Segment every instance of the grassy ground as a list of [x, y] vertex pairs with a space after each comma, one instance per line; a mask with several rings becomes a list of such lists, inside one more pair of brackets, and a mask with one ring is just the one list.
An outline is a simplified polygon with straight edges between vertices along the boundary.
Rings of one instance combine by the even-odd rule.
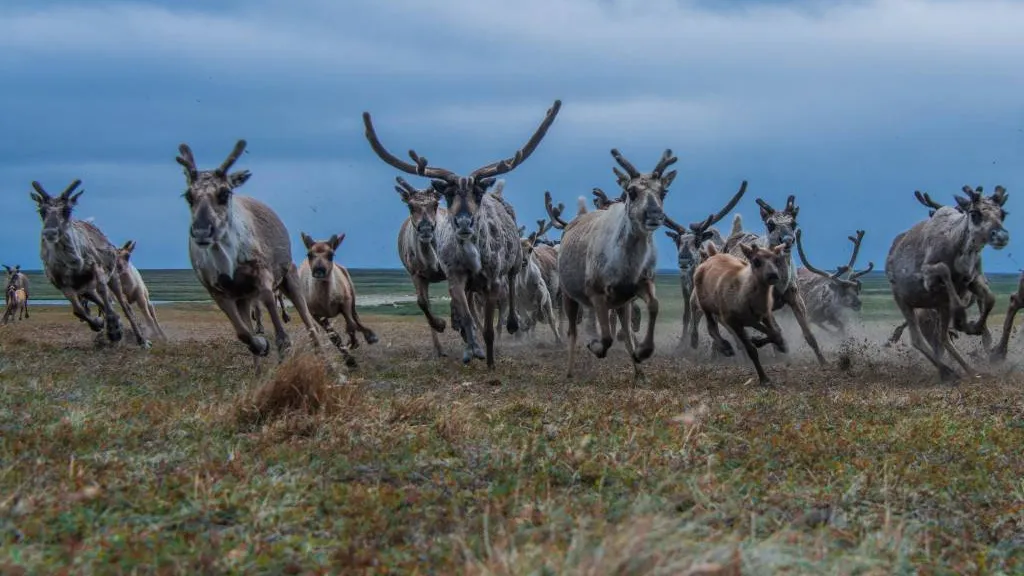
[[[449, 329], [442, 337], [452, 358], [432, 359], [423, 318], [363, 315], [382, 341], [353, 351], [360, 363], [342, 386], [314, 357], [300, 353], [258, 378], [223, 316], [206, 304], [163, 306], [158, 312], [172, 341], [144, 352], [129, 345], [94, 350], [92, 334], [64, 308], [38, 307], [29, 321], [0, 329], [0, 572], [23, 573], [196, 573], [673, 574], [767, 574], [1020, 573], [1024, 568], [1024, 379], [1012, 367], [985, 367], [987, 374], [952, 388], [939, 384], [914, 352], [874, 345], [892, 324], [869, 326], [848, 343], [826, 342], [827, 368], [808, 362], [805, 346], [768, 367], [780, 388], [762, 391], [749, 382], [749, 365], [673, 354], [675, 321], [665, 323], [644, 384], [636, 386], [620, 343], [604, 361], [582, 353], [576, 382], [564, 380], [564, 353], [544, 330], [533, 342], [503, 337], [494, 374], [479, 364], [460, 366], [456, 338]], [[274, 414], [272, 409], [301, 398], [312, 401], [290, 412]], [[295, 319], [289, 327], [299, 349], [305, 338]]]

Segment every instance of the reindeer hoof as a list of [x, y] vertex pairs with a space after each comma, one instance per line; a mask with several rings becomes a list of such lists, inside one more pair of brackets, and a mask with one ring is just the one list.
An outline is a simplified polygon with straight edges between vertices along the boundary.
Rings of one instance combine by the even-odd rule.
[[955, 383], [961, 379], [953, 370], [946, 366], [941, 366], [939, 369], [940, 376], [940, 380], [944, 382]]
[[359, 365], [358, 364], [356, 360], [353, 356], [346, 356], [344, 362], [345, 360], [345, 365], [350, 368], [355, 368]]
[[435, 319], [435, 322], [431, 322], [430, 326], [432, 330], [438, 333], [442, 333], [446, 330], [447, 325], [446, 321], [442, 319]]
[[639, 348], [636, 352], [634, 357], [637, 362], [641, 362], [645, 360], [650, 358], [653, 354], [654, 350], [654, 346], [644, 346]]
[[507, 330], [509, 334], [515, 334], [520, 328], [519, 320], [516, 314], [509, 314], [508, 319], [506, 326]]
[[152, 348], [152, 342], [147, 339], [143, 338], [139, 338], [138, 341], [138, 345], [142, 348], [148, 350]]
[[357, 339], [353, 336], [354, 337], [350, 337], [348, 347], [353, 350], [359, 348], [359, 343]]
[[594, 339], [587, 343], [587, 348], [598, 358], [605, 358], [606, 356], [608, 347], [604, 346], [599, 340]]
[[264, 357], [268, 356], [270, 349], [270, 344], [268, 340], [261, 336], [254, 336], [252, 339], [252, 343], [250, 346], [250, 350], [256, 357]]
[[364, 337], [367, 343], [371, 345], [379, 342], [378, 336], [373, 332], [367, 332], [369, 333], [364, 333]]
[[759, 385], [764, 388], [768, 388], [771, 389], [775, 388], [774, 382], [766, 376], [766, 377], [760, 380]]
[[473, 352], [469, 349], [465, 349], [462, 356], [462, 362], [467, 365], [471, 362], [474, 356]]
[[1002, 350], [991, 350], [989, 357], [989, 361], [992, 362], [997, 363], [1005, 361], [1006, 355], [1006, 351]]
[[731, 357], [735, 355], [735, 351], [730, 343], [726, 341], [722, 341], [721, 345], [717, 345], [713, 347], [715, 351], [726, 357]]
[[121, 341], [123, 337], [123, 331], [118, 323], [110, 323], [108, 325], [107, 336], [110, 341], [115, 343]]

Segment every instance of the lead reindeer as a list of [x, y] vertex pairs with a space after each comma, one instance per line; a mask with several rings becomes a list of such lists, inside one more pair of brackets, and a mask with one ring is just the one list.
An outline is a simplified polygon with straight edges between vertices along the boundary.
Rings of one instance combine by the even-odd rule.
[[[339, 246], [344, 240], [346, 234], [332, 235], [327, 241], [316, 241], [303, 232], [299, 234], [308, 252], [298, 271], [300, 283], [311, 315], [327, 333], [332, 343], [341, 351], [349, 366], [354, 366], [355, 362], [347, 350], [359, 348], [356, 332], [361, 332], [368, 345], [378, 343], [378, 338], [373, 331], [361, 323], [355, 306], [356, 296], [353, 282], [347, 269], [336, 262], [335, 256]], [[331, 325], [330, 320], [339, 315], [343, 317], [349, 339], [348, 344], [343, 344], [341, 338]]]
[[[641, 173], [615, 148], [610, 153], [625, 172], [613, 168], [620, 186], [626, 194], [625, 202], [614, 204], [607, 209], [578, 215], [572, 222], [565, 224], [558, 265], [559, 277], [568, 324], [569, 349], [567, 375], [572, 378], [576, 350], [577, 322], [581, 306], [589, 306], [594, 309], [601, 339], [589, 341], [587, 348], [598, 358], [605, 357], [614, 340], [610, 328], [610, 314], [615, 311], [621, 326], [630, 326], [632, 311], [629, 305], [637, 296], [646, 302], [648, 314], [646, 336], [637, 348], [634, 344], [632, 331], [628, 331], [624, 341], [633, 363], [635, 378], [641, 377], [640, 364], [654, 353], [654, 331], [659, 309], [654, 280], [657, 257], [652, 235], [664, 223], [663, 201], [676, 174], [675, 170], [665, 172], [677, 159], [668, 148], [650, 173]], [[553, 221], [558, 217], [551, 211], [551, 194], [545, 192], [545, 204]]]
[[666, 234], [676, 245], [683, 306], [682, 331], [680, 337], [681, 346], [688, 332], [691, 336], [691, 341], [695, 342], [701, 311], [689, 305], [693, 291], [693, 279], [696, 269], [704, 260], [703, 250], [712, 245], [719, 250], [724, 244], [721, 234], [713, 226], [733, 210], [747, 190], [747, 181], [743, 180], [739, 189], [724, 207], [716, 213], [710, 215], [703, 221], [689, 224], [688, 230], [667, 216], [665, 220]]
[[[148, 349], [152, 345], [144, 336], [122, 290], [120, 279], [116, 271], [116, 249], [98, 227], [91, 223], [73, 218], [73, 210], [84, 191], [74, 192], [81, 183], [77, 178], [57, 197], [50, 196], [39, 182], [32, 181], [34, 192], [29, 195], [36, 202], [42, 222], [41, 241], [41, 257], [47, 279], [69, 300], [74, 315], [89, 326], [91, 330], [98, 333], [105, 328], [107, 340], [118, 343], [123, 336], [120, 319], [112, 304], [118, 302], [136, 337], [137, 344]], [[81, 299], [82, 295], [99, 304], [101, 317], [92, 317], [83, 307]]]
[[200, 282], [232, 324], [237, 337], [251, 352], [257, 372], [261, 369], [259, 359], [269, 354], [270, 344], [264, 336], [254, 334], [251, 319], [252, 305], [258, 301], [267, 309], [275, 330], [275, 342], [280, 359], [292, 343], [284, 326], [274, 292], [278, 288], [291, 301], [317, 349], [321, 348], [319, 327], [312, 320], [299, 282], [296, 268], [292, 260], [291, 245], [286, 227], [273, 210], [260, 200], [234, 192], [252, 176], [249, 170], [228, 172], [246, 148], [246, 140], [239, 140], [227, 158], [214, 170], [198, 170], [191, 150], [187, 144], [181, 143], [176, 161], [183, 167], [187, 188], [183, 195], [190, 208], [189, 253], [192, 266]]
[[[986, 329], [986, 322], [995, 300], [981, 271], [981, 252], [987, 244], [998, 250], [1008, 246], [1010, 236], [1003, 223], [1006, 213], [1003, 207], [1008, 197], [1005, 188], [998, 185], [991, 196], [985, 197], [980, 186], [974, 189], [964, 185], [963, 190], [966, 196], [955, 196], [959, 209], [943, 205], [930, 217], [896, 236], [887, 256], [885, 270], [897, 305], [906, 320], [912, 344], [935, 366], [942, 380], [954, 380], [958, 378], [954, 370], [942, 361], [943, 352], [947, 351], [968, 375], [973, 372], [950, 340], [948, 330], [952, 321], [953, 328], [972, 335], [981, 335]], [[935, 309], [939, 315], [938, 346], [928, 347], [920, 328], [917, 309]], [[971, 292], [982, 304], [982, 311], [977, 321], [968, 323], [966, 318], [969, 301], [963, 295]]]
[[13, 286], [17, 289], [22, 289], [25, 295], [24, 318], [29, 319], [29, 314], [28, 303], [30, 296], [30, 282], [26, 274], [21, 271], [20, 265], [15, 265], [13, 268], [5, 264], [3, 266], [7, 274], [6, 288]]
[[[363, 113], [366, 137], [372, 149], [386, 163], [406, 173], [430, 178], [432, 187], [446, 199], [450, 225], [438, 228], [439, 258], [448, 280], [453, 309], [453, 317], [457, 317], [465, 343], [463, 362], [468, 363], [474, 358], [486, 358], [488, 368], [493, 369], [494, 317], [503, 282], [507, 284], [509, 308], [506, 326], [509, 333], [515, 333], [519, 327], [515, 304], [516, 298], [516, 281], [522, 250], [516, 223], [505, 203], [487, 192], [495, 183], [495, 177], [508, 173], [527, 159], [541, 142], [560, 109], [561, 101], [556, 100], [539, 127], [527, 143], [510, 158], [498, 161], [476, 169], [467, 176], [461, 176], [450, 170], [429, 166], [427, 160], [410, 150], [411, 164], [391, 154], [378, 140], [369, 112]], [[478, 292], [484, 297], [483, 333], [487, 354], [480, 349], [467, 293]]]
[[803, 337], [814, 353], [819, 364], [825, 366], [825, 361], [817, 341], [810, 329], [804, 299], [797, 285], [795, 265], [792, 256], [792, 247], [795, 241], [795, 233], [798, 228], [797, 217], [800, 209], [795, 203], [795, 195], [790, 195], [783, 210], [776, 210], [760, 197], [755, 200], [760, 209], [760, 216], [766, 232], [764, 236], [742, 230], [742, 218], [737, 214], [734, 218], [732, 230], [722, 250], [740, 258], [745, 258], [740, 244], [755, 244], [769, 249], [782, 244], [786, 246], [784, 253], [787, 258], [783, 271], [783, 280], [773, 288], [773, 301], [774, 311], [789, 306], [802, 332]]
[[117, 249], [116, 258], [116, 269], [128, 304], [137, 306], [150, 332], [150, 335], [166, 341], [167, 337], [157, 319], [155, 308], [150, 299], [148, 289], [141, 275], [130, 259], [136, 245], [135, 240], [129, 240], [121, 248]]
[[[745, 350], [755, 368], [762, 387], [771, 383], [760, 362], [757, 349], [771, 342], [780, 352], [787, 352], [787, 347], [780, 329], [773, 316], [775, 288], [786, 280], [784, 269], [790, 256], [785, 253], [787, 245], [781, 244], [769, 249], [753, 244], [740, 243], [738, 248], [745, 258], [739, 258], [726, 253], [719, 253], [713, 244], [706, 248], [708, 257], [699, 265], [694, 275], [694, 290], [690, 305], [701, 310], [706, 318], [707, 330], [716, 351], [725, 356], [734, 356], [733, 346], [720, 335], [718, 322], [723, 323]], [[765, 337], [752, 338], [745, 332], [748, 326], [765, 333]]]
[[862, 284], [859, 279], [873, 270], [874, 262], [869, 262], [867, 268], [857, 273], [854, 268], [865, 232], [861, 230], [856, 231], [856, 235], [847, 237], [853, 244], [853, 250], [848, 263], [838, 267], [834, 273], [828, 273], [812, 265], [805, 253], [802, 241], [802, 230], [797, 229], [796, 240], [799, 255], [804, 266], [797, 270], [797, 283], [805, 302], [809, 321], [825, 330], [832, 325], [840, 335], [845, 336], [846, 328], [844, 317], [848, 309], [858, 313], [862, 306], [860, 295]]

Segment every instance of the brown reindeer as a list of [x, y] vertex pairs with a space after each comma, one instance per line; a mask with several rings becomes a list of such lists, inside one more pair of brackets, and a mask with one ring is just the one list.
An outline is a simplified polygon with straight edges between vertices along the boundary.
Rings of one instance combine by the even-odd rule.
[[[972, 335], [981, 335], [987, 330], [986, 321], [996, 300], [981, 272], [981, 252], [987, 244], [998, 250], [1008, 246], [1010, 236], [1003, 223], [1006, 213], [1003, 207], [1008, 198], [1005, 188], [997, 186], [992, 196], [984, 197], [980, 186], [974, 189], [964, 185], [965, 196], [955, 196], [959, 209], [940, 207], [933, 215], [896, 236], [887, 256], [885, 270], [895, 301], [906, 321], [912, 343], [936, 368], [942, 380], [954, 380], [958, 378], [954, 370], [942, 361], [943, 352], [947, 351], [968, 374], [973, 372], [947, 336], [950, 324], [959, 331]], [[918, 322], [916, 309], [931, 309], [938, 312], [940, 346], [929, 349]], [[983, 304], [982, 313], [976, 321], [968, 323], [966, 317], [970, 301], [964, 297], [969, 291]]]
[[838, 267], [834, 273], [828, 273], [812, 265], [806, 256], [802, 242], [802, 230], [796, 230], [798, 253], [804, 266], [797, 270], [797, 283], [807, 307], [807, 315], [810, 322], [819, 326], [822, 330], [826, 330], [828, 325], [834, 326], [840, 335], [846, 335], [845, 315], [847, 310], [860, 311], [862, 304], [860, 298], [862, 286], [860, 278], [873, 270], [874, 262], [869, 262], [867, 268], [857, 273], [854, 268], [864, 234], [863, 230], [856, 231], [856, 236], [847, 237], [854, 245], [849, 263]]
[[308, 252], [298, 271], [299, 279], [310, 313], [327, 333], [331, 341], [345, 356], [347, 365], [354, 366], [356, 361], [348, 354], [346, 347], [341, 338], [331, 325], [330, 320], [340, 314], [344, 319], [349, 339], [347, 349], [357, 349], [359, 345], [356, 335], [357, 330], [361, 333], [368, 344], [378, 343], [378, 338], [373, 331], [361, 323], [356, 308], [356, 295], [353, 282], [347, 269], [339, 264], [335, 259], [338, 248], [345, 238], [345, 234], [333, 235], [326, 241], [316, 241], [303, 232], [299, 234]]
[[21, 271], [20, 265], [15, 265], [13, 268], [5, 264], [3, 266], [7, 274], [6, 287], [14, 286], [23, 290], [25, 295], [24, 318], [29, 319], [29, 313], [28, 302], [30, 298], [30, 282], [28, 276]]
[[[50, 196], [38, 181], [32, 181], [34, 192], [29, 195], [37, 205], [42, 222], [41, 241], [41, 257], [47, 279], [69, 300], [74, 315], [89, 326], [92, 331], [99, 332], [105, 328], [107, 339], [111, 342], [119, 342], [123, 336], [121, 321], [112, 303], [116, 300], [128, 320], [139, 345], [147, 349], [152, 345], [143, 335], [134, 313], [126, 300], [116, 268], [116, 249], [98, 227], [91, 223], [73, 218], [73, 210], [84, 191], [74, 192], [81, 183], [77, 178], [57, 197]], [[91, 317], [82, 306], [81, 299], [83, 295], [99, 305], [102, 317]]]
[[[773, 295], [776, 287], [785, 281], [785, 265], [790, 257], [786, 252], [786, 244], [780, 244], [769, 250], [757, 245], [742, 243], [738, 249], [745, 255], [742, 259], [727, 253], [719, 253], [712, 243], [706, 247], [708, 257], [697, 268], [694, 274], [694, 289], [691, 305], [702, 310], [706, 318], [707, 330], [716, 351], [725, 356], [733, 356], [735, 352], [731, 344], [722, 337], [717, 324], [723, 323], [738, 342], [742, 344], [756, 371], [761, 385], [767, 385], [771, 383], [760, 362], [757, 349], [771, 342], [780, 352], [787, 352], [787, 347], [780, 329], [773, 315], [774, 306]], [[764, 333], [766, 337], [751, 338], [745, 331], [748, 326]]]
[[680, 283], [683, 305], [682, 332], [680, 338], [680, 346], [688, 333], [690, 334], [692, 347], [697, 347], [697, 331], [700, 319], [701, 310], [695, 310], [689, 305], [693, 290], [693, 275], [697, 267], [703, 262], [705, 253], [701, 250], [712, 243], [717, 249], [723, 246], [724, 242], [718, 230], [712, 226], [733, 210], [747, 190], [747, 181], [743, 180], [738, 190], [725, 206], [716, 213], [710, 215], [702, 221], [690, 224], [688, 229], [677, 223], [666, 215], [665, 223], [667, 236], [674, 241], [677, 251], [677, 262], [680, 272]]
[[[557, 269], [547, 269], [548, 273], [555, 272], [549, 276], [542, 264], [537, 252], [537, 238], [550, 227], [542, 218], [538, 223], [538, 230], [521, 240], [523, 253], [521, 268], [517, 276], [516, 293], [519, 299], [517, 309], [526, 312], [526, 325], [522, 331], [530, 331], [542, 321], [548, 323], [556, 341], [560, 343], [560, 336], [555, 324], [555, 313], [552, 294], [557, 291]], [[543, 265], [553, 264], [557, 265], [557, 255], [554, 263], [547, 262]], [[550, 277], [553, 284], [547, 283]], [[520, 233], [525, 232], [525, 226]]]
[[137, 243], [133, 240], [129, 240], [117, 251], [116, 270], [119, 276], [124, 294], [128, 304], [137, 306], [150, 331], [150, 335], [166, 341], [167, 337], [157, 319], [155, 308], [150, 299], [149, 291], [138, 270], [130, 260]]
[[[374, 130], [370, 114], [364, 111], [365, 135], [372, 149], [385, 162], [401, 171], [431, 179], [433, 188], [446, 198], [450, 225], [437, 228], [439, 257], [447, 276], [454, 311], [452, 317], [458, 317], [465, 344], [462, 361], [467, 364], [474, 358], [486, 358], [488, 367], [493, 369], [494, 315], [504, 282], [508, 288], [508, 311], [506, 326], [510, 334], [518, 330], [515, 289], [522, 249], [515, 221], [507, 204], [487, 192], [495, 183], [495, 177], [509, 172], [521, 164], [531, 155], [545, 135], [561, 107], [561, 102], [557, 99], [538, 129], [526, 144], [511, 157], [476, 169], [467, 176], [461, 176], [450, 170], [429, 166], [426, 159], [410, 150], [411, 164], [391, 154], [380, 142]], [[468, 293], [479, 292], [484, 298], [484, 323], [483, 334], [486, 347], [486, 356], [478, 345]]]
[[[564, 228], [558, 265], [559, 279], [563, 294], [563, 304], [568, 322], [569, 349], [567, 375], [572, 378], [576, 350], [577, 322], [582, 305], [594, 308], [601, 338], [589, 341], [587, 348], [598, 358], [604, 358], [613, 341], [610, 325], [610, 314], [616, 312], [621, 327], [631, 326], [631, 302], [638, 297], [646, 302], [648, 314], [646, 335], [638, 347], [634, 347], [633, 332], [628, 330], [625, 344], [633, 362], [635, 377], [641, 377], [640, 364], [654, 353], [654, 330], [659, 308], [654, 279], [657, 256], [652, 235], [664, 222], [663, 201], [676, 174], [675, 170], [665, 172], [678, 159], [667, 149], [653, 170], [648, 173], [641, 173], [615, 149], [610, 153], [625, 172], [613, 168], [619, 184], [626, 194], [626, 200], [605, 209], [579, 215], [570, 223], [559, 222]], [[551, 211], [551, 194], [545, 192], [545, 203], [552, 221], [558, 221], [558, 216]]]
[[6, 324], [11, 321], [15, 320], [15, 314], [18, 314], [17, 320], [19, 321], [26, 317], [27, 301], [26, 291], [13, 285], [9, 285], [6, 290], [5, 299], [5, 309], [2, 318], [0, 318], [0, 324]]
[[804, 338], [814, 353], [820, 365], [826, 364], [817, 341], [811, 330], [808, 322], [805, 302], [797, 284], [795, 266], [792, 256], [792, 247], [795, 241], [795, 233], [798, 228], [797, 217], [800, 209], [795, 203], [795, 195], [790, 195], [783, 210], [776, 210], [760, 197], [755, 200], [760, 208], [760, 216], [767, 233], [763, 236], [742, 230], [742, 219], [738, 213], [734, 218], [733, 228], [722, 250], [740, 258], [745, 258], [744, 252], [738, 247], [742, 244], [756, 244], [767, 249], [784, 243], [787, 260], [782, 270], [783, 280], [774, 287], [773, 304], [776, 311], [785, 306], [789, 306], [802, 332]]
[[293, 303], [316, 348], [320, 349], [320, 333], [309, 312], [292, 258], [291, 245], [286, 227], [274, 211], [260, 200], [234, 192], [252, 176], [249, 170], [228, 172], [244, 151], [246, 140], [239, 140], [227, 158], [214, 170], [198, 170], [191, 148], [181, 143], [176, 161], [183, 167], [187, 186], [184, 196], [190, 208], [189, 253], [193, 268], [200, 282], [230, 321], [238, 338], [252, 353], [257, 372], [260, 368], [259, 359], [269, 354], [270, 344], [264, 336], [254, 334], [251, 319], [251, 307], [258, 299], [266, 309], [275, 328], [275, 341], [280, 359], [292, 343], [282, 321], [274, 290], [279, 289]]
[[1022, 270], [1019, 279], [1017, 293], [1009, 295], [1009, 306], [1004, 318], [1002, 334], [998, 343], [994, 349], [990, 352], [990, 359], [994, 361], [1001, 361], [1006, 358], [1009, 340], [1011, 336], [1015, 317], [1021, 308], [1024, 308], [1024, 270]]

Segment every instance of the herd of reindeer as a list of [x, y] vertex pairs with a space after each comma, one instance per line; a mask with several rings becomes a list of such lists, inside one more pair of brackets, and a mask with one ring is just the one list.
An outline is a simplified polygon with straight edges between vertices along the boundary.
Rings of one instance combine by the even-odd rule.
[[[548, 324], [557, 343], [564, 333], [568, 341], [568, 377], [573, 376], [579, 324], [590, 334], [585, 347], [597, 358], [604, 358], [616, 338], [623, 342], [639, 378], [641, 363], [652, 356], [659, 301], [655, 292], [656, 251], [653, 234], [662, 226], [676, 245], [684, 307], [681, 344], [698, 347], [698, 326], [703, 318], [713, 353], [732, 357], [741, 345], [763, 386], [771, 383], [759, 360], [758, 349], [769, 344], [783, 354], [789, 349], [774, 313], [788, 306], [820, 365], [826, 362], [810, 325], [845, 335], [844, 315], [860, 310], [861, 278], [874, 268], [854, 269], [865, 231], [856, 230], [850, 260], [831, 273], [810, 264], [804, 249], [795, 196], [789, 195], [781, 211], [757, 197], [764, 233], [746, 231], [738, 213], [726, 238], [714, 226], [736, 207], [748, 188], [746, 180], [721, 210], [685, 227], [667, 216], [662, 204], [678, 172], [669, 169], [678, 159], [667, 149], [650, 172], [641, 172], [615, 148], [611, 152], [620, 193], [615, 199], [595, 187], [592, 212], [580, 196], [576, 215], [566, 221], [563, 208], [545, 191], [546, 215], [528, 235], [503, 192], [505, 181], [497, 179], [526, 161], [546, 135], [562, 106], [557, 99], [532, 137], [512, 157], [487, 164], [465, 175], [435, 166], [410, 149], [408, 161], [391, 154], [379, 140], [369, 113], [364, 113], [365, 136], [374, 152], [393, 169], [430, 180], [421, 190], [397, 175], [395, 188], [410, 212], [398, 231], [398, 252], [417, 292], [417, 302], [428, 322], [435, 354], [446, 356], [437, 334], [445, 331], [447, 322], [431, 313], [429, 285], [447, 281], [451, 302], [450, 322], [464, 340], [463, 363], [482, 358], [493, 369], [496, 319], [512, 335]], [[242, 139], [216, 169], [200, 170], [188, 145], [181, 143], [176, 161], [183, 167], [186, 189], [183, 196], [190, 209], [189, 255], [195, 274], [253, 356], [257, 371], [271, 347], [262, 325], [262, 309], [270, 315], [279, 357], [290, 347], [284, 298], [289, 299], [318, 351], [326, 334], [351, 367], [359, 331], [369, 345], [379, 337], [358, 319], [352, 277], [335, 259], [344, 234], [319, 241], [300, 233], [308, 255], [296, 268], [286, 227], [268, 204], [235, 192], [252, 176], [248, 170], [230, 171], [247, 146]], [[894, 238], [884, 268], [903, 321], [888, 342], [896, 342], [907, 329], [912, 343], [935, 367], [944, 381], [959, 378], [943, 358], [945, 351], [969, 374], [973, 371], [952, 343], [959, 333], [980, 336], [993, 361], [1005, 358], [1015, 314], [1024, 303], [1024, 275], [1010, 303], [1000, 340], [994, 348], [986, 321], [996, 302], [982, 270], [982, 249], [1007, 247], [1009, 235], [1003, 224], [1007, 191], [1000, 185], [987, 197], [980, 187], [964, 186], [954, 205], [944, 206], [918, 190], [914, 197], [929, 210], [928, 217]], [[165, 339], [143, 279], [131, 261], [134, 240], [117, 249], [94, 223], [73, 218], [81, 181], [76, 179], [59, 196], [52, 196], [36, 181], [32, 195], [42, 221], [41, 256], [46, 277], [69, 301], [74, 315], [103, 340], [121, 341], [123, 327], [113, 304], [116, 299], [140, 346], [150, 348], [150, 338]], [[29, 281], [19, 267], [7, 267], [5, 323], [28, 316]], [[332, 328], [331, 318], [344, 316], [347, 342]], [[640, 300], [646, 305], [646, 329], [640, 335]], [[980, 317], [968, 323], [967, 310], [976, 303]], [[797, 269], [791, 252], [794, 245], [804, 265]], [[558, 242], [547, 238], [552, 229], [562, 231]], [[721, 336], [720, 325], [728, 329], [734, 343]], [[143, 328], [131, 305], [136, 305], [145, 323]], [[90, 314], [89, 303], [98, 306], [98, 316]]]

